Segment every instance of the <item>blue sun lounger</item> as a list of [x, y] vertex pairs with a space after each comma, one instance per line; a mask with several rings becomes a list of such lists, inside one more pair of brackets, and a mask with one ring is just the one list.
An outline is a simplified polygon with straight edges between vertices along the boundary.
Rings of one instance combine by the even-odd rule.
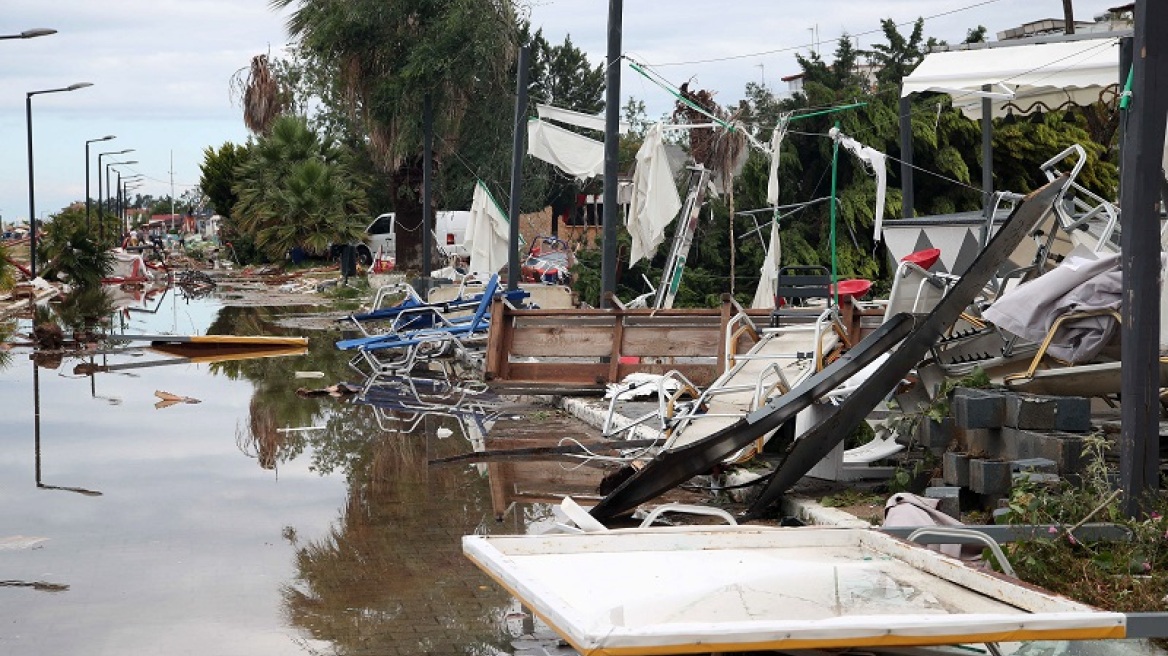
[[[407, 297], [396, 305], [346, 317], [367, 337], [398, 335], [414, 330], [436, 328], [462, 323], [471, 320], [469, 315], [451, 317], [452, 314], [477, 308], [483, 298], [483, 293], [473, 294], [466, 294], [464, 289], [457, 298], [439, 302], [426, 302], [407, 285]], [[502, 291], [504, 300], [517, 305], [530, 296], [528, 291], [520, 289]], [[367, 329], [367, 325], [386, 321], [390, 324], [379, 333]]]
[[[499, 290], [499, 274], [491, 276], [483, 290], [478, 306], [466, 321], [455, 322], [444, 319], [442, 326], [413, 330], [395, 334], [364, 337], [336, 342], [336, 348], [343, 350], [360, 350], [360, 356], [369, 363], [374, 375], [384, 375], [410, 368], [421, 357], [432, 357], [445, 354], [451, 347], [465, 347], [464, 342], [472, 337], [484, 335], [489, 325], [489, 308]], [[396, 356], [388, 361], [374, 355], [373, 351], [397, 350]]]

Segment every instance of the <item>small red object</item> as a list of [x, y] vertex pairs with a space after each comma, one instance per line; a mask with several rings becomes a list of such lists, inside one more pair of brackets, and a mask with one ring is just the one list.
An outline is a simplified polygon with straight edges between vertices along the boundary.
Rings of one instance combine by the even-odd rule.
[[[838, 282], [838, 293], [840, 297], [860, 298], [867, 294], [873, 284], [872, 281], [864, 279], [846, 279]], [[836, 286], [832, 285], [832, 290], [834, 294]]]
[[903, 262], [910, 262], [915, 264], [926, 270], [930, 269], [939, 259], [941, 252], [938, 248], [932, 248], [914, 252], [905, 256], [900, 260]]

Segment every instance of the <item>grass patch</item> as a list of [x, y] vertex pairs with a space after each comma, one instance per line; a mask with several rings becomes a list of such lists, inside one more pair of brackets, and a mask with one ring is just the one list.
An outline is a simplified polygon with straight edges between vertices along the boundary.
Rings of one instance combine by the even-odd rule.
[[[1010, 523], [1022, 525], [1051, 524], [1048, 536], [1006, 545], [1005, 553], [1021, 579], [1079, 601], [1112, 611], [1125, 612], [1168, 611], [1168, 503], [1162, 491], [1144, 504], [1146, 515], [1131, 519], [1123, 512], [1119, 492], [1112, 487], [1118, 473], [1106, 457], [1111, 447], [1103, 435], [1093, 435], [1084, 441], [1084, 455], [1088, 462], [1082, 484], [1076, 485], [1063, 479], [1056, 484], [1044, 484], [1022, 479], [1011, 491], [1007, 517]], [[1086, 543], [1076, 535], [1077, 527], [1088, 522], [1110, 522], [1126, 528], [1132, 537], [1130, 541]]]

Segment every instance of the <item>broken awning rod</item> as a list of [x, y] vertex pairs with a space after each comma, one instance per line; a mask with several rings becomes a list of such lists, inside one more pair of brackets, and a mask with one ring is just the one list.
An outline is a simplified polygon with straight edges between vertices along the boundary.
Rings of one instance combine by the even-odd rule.
[[831, 196], [825, 196], [809, 201], [756, 209], [752, 210], [734, 212], [736, 216], [741, 216], [752, 215], [767, 212], [773, 212], [776, 210], [782, 210], [793, 209], [797, 210], [823, 202], [831, 200]]
[[[794, 215], [813, 205], [832, 200], [832, 197], [828, 196], [801, 203], [772, 207], [763, 208], [740, 212], [735, 212], [736, 216], [747, 216], [754, 218], [758, 213], [770, 212], [774, 214], [772, 220], [768, 222], [758, 223], [757, 218], [755, 227], [742, 235], [743, 239], [760, 232], [770, 223], [776, 223], [786, 218]], [[791, 211], [780, 213], [779, 210], [790, 209]]]

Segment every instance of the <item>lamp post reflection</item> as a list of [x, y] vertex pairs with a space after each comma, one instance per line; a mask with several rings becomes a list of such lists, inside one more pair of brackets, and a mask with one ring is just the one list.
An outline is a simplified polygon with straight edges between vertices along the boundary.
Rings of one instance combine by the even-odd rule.
[[35, 472], [36, 486], [41, 489], [70, 491], [88, 496], [102, 496], [103, 492], [76, 487], [48, 485], [42, 482], [42, 476], [40, 410], [39, 367], [35, 360], [32, 362], [33, 372], [34, 402], [34, 433], [35, 455]]

